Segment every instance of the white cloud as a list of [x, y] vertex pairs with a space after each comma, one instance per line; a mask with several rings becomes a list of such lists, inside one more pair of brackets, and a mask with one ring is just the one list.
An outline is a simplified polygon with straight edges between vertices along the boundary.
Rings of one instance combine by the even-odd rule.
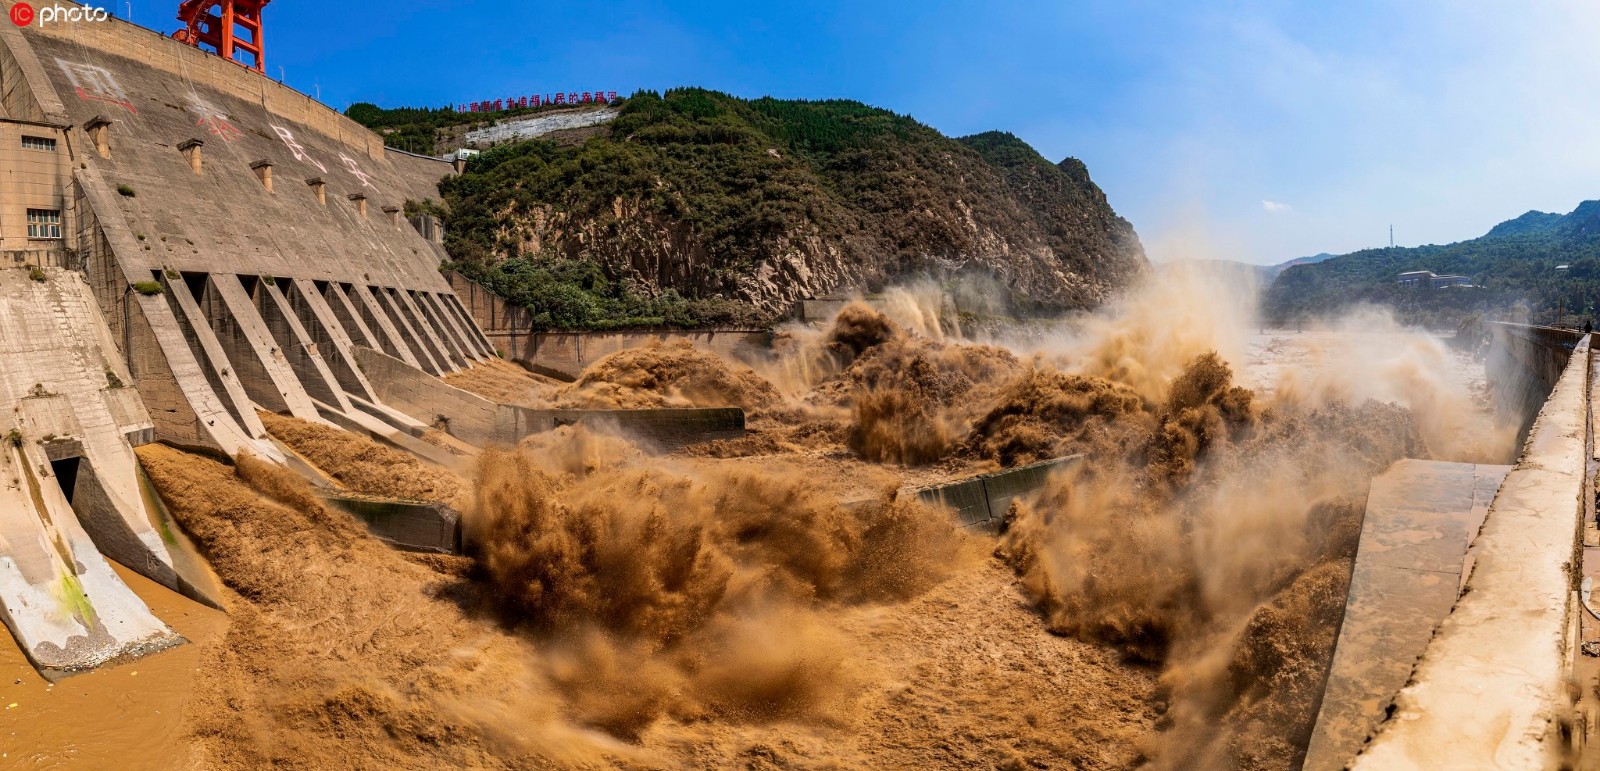
[[1268, 214], [1281, 214], [1292, 210], [1292, 206], [1288, 204], [1265, 199], [1261, 201], [1262, 207]]

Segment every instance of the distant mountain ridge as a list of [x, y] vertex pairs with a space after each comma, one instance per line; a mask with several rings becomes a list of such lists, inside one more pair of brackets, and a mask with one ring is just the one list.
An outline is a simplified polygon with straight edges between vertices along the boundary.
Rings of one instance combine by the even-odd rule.
[[1308, 264], [1316, 264], [1337, 256], [1328, 252], [1323, 252], [1312, 256], [1296, 258], [1279, 264], [1272, 267], [1274, 277], [1278, 274], [1291, 267]]
[[1535, 234], [1550, 234], [1562, 237], [1588, 238], [1600, 235], [1600, 200], [1584, 201], [1570, 213], [1566, 215], [1536, 211], [1530, 211], [1516, 218], [1498, 224], [1486, 234], [1485, 238]]
[[1484, 237], [1490, 238], [1548, 232], [1565, 220], [1565, 215], [1532, 210], [1516, 218], [1500, 223], [1490, 230]]
[[1255, 279], [1261, 282], [1263, 286], [1269, 283], [1285, 270], [1298, 265], [1315, 264], [1336, 256], [1326, 252], [1315, 255], [1293, 259], [1274, 265], [1261, 265], [1233, 260], [1213, 259], [1180, 260], [1161, 266], [1189, 263], [1208, 265], [1220, 270], [1252, 274]]
[[[1451, 319], [1473, 314], [1497, 315], [1513, 311], [1531, 318], [1564, 318], [1577, 314], [1591, 314], [1600, 295], [1600, 200], [1587, 200], [1566, 214], [1531, 211], [1493, 226], [1484, 236], [1444, 245], [1368, 249], [1286, 268], [1266, 293], [1262, 307], [1270, 320], [1281, 321], [1326, 314], [1355, 303], [1376, 303], [1398, 308], [1413, 321], [1447, 324]], [[1397, 286], [1396, 276], [1410, 270], [1470, 276], [1475, 287], [1420, 292]]]

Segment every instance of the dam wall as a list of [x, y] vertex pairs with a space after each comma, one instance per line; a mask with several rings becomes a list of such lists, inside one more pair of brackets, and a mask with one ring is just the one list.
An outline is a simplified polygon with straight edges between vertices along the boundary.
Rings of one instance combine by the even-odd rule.
[[11, 408], [0, 411], [0, 615], [34, 665], [44, 671], [67, 673], [170, 646], [181, 641], [115, 576], [103, 554], [173, 590], [204, 600], [185, 576], [168, 539], [142, 497], [133, 446], [152, 440], [154, 427], [100, 318], [94, 297], [79, 273], [57, 268], [36, 269], [0, 268], [0, 403]]
[[509, 303], [470, 279], [448, 270], [446, 278], [470, 314], [492, 342], [494, 348], [508, 359], [538, 373], [570, 381], [576, 379], [589, 365], [609, 355], [656, 341], [667, 342], [687, 339], [697, 347], [736, 361], [748, 361], [765, 356], [771, 341], [771, 333], [765, 330], [738, 329], [684, 330], [629, 330], [586, 332], [534, 331], [530, 311]]
[[154, 440], [210, 454], [251, 454], [292, 466], [292, 459], [267, 435], [257, 410], [280, 413], [370, 436], [435, 464], [457, 464], [462, 455], [422, 440], [431, 427], [388, 404], [356, 358], [358, 346], [384, 352], [427, 379], [469, 368], [493, 355], [495, 349], [438, 270], [443, 256], [436, 227], [425, 238], [405, 216], [406, 202], [438, 197], [437, 183], [453, 169], [442, 160], [388, 151], [373, 133], [315, 100], [238, 65], [121, 20], [0, 27], [0, 362], [0, 463], [8, 469], [0, 515], [0, 616], [42, 671], [72, 671], [134, 656], [180, 641], [118, 580], [107, 559], [214, 606], [214, 585], [185, 572], [195, 564], [178, 553], [182, 540], [141, 487], [133, 447]]
[[1493, 396], [1496, 409], [1504, 415], [1519, 416], [1522, 420], [1522, 438], [1526, 438], [1527, 430], [1558, 382], [1576, 347], [1586, 335], [1576, 330], [1495, 322], [1490, 322], [1485, 325], [1490, 334], [1490, 344], [1485, 363], [1486, 376], [1493, 387]]
[[1502, 350], [1492, 356], [1492, 378], [1515, 376], [1512, 383], [1496, 383], [1505, 396], [1527, 402], [1549, 382], [1552, 386], [1530, 425], [1521, 457], [1506, 476], [1471, 542], [1471, 559], [1451, 607], [1351, 766], [1357, 769], [1493, 768], [1567, 768], [1595, 727], [1577, 701], [1596, 687], [1595, 668], [1579, 652], [1599, 630], [1583, 622], [1579, 579], [1597, 568], [1583, 558], [1593, 536], [1594, 461], [1592, 363], [1588, 334], [1502, 324], [1495, 333]]
[[[0, 29], [6, 118], [46, 123], [59, 137], [54, 163], [66, 162], [58, 206], [63, 231], [55, 244], [65, 266], [82, 269], [163, 442], [233, 453], [245, 448], [275, 458], [254, 413], [257, 407], [384, 434], [415, 428], [381, 406], [353, 363], [353, 344], [383, 349], [435, 376], [483, 361], [493, 350], [438, 271], [441, 251], [402, 216], [406, 201], [437, 196], [436, 184], [451, 168], [441, 160], [388, 152], [374, 133], [303, 95], [222, 59], [122, 21]], [[16, 219], [9, 200], [0, 222]]]

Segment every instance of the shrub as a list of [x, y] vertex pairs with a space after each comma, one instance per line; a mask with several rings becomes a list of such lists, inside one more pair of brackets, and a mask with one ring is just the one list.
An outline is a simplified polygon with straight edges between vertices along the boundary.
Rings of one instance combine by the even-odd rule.
[[128, 185], [124, 184], [119, 184], [116, 189], [118, 193], [124, 197], [132, 198], [136, 196], [136, 191]]
[[611, 281], [596, 263], [549, 254], [513, 258], [490, 266], [477, 263], [453, 262], [448, 266], [479, 282], [508, 301], [530, 310], [534, 329], [614, 329], [643, 327], [694, 328], [713, 326], [754, 326], [760, 323], [752, 307], [725, 299], [687, 299], [670, 289], [652, 297], [633, 292], [620, 282]]
[[29, 271], [29, 278], [34, 281], [39, 282], [45, 282], [48, 277], [42, 268], [35, 266], [30, 266]]
[[132, 289], [142, 295], [146, 296], [161, 295], [164, 291], [164, 287], [157, 281], [152, 280], [150, 281], [142, 281], [132, 284]]
[[447, 214], [442, 204], [431, 199], [419, 200], [409, 199], [403, 203], [404, 214], [408, 218], [421, 214], [428, 214], [443, 220]]

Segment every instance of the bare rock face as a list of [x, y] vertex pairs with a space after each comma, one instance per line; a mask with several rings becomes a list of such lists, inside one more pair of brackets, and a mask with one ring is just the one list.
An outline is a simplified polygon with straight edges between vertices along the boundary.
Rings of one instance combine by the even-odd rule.
[[994, 132], [953, 140], [911, 119], [849, 102], [746, 101], [706, 91], [686, 90], [632, 97], [604, 134], [577, 148], [517, 145], [485, 153], [463, 174], [441, 187], [452, 210], [450, 251], [457, 261], [560, 258], [597, 263], [609, 278], [646, 295], [672, 290], [687, 298], [726, 298], [747, 304], [765, 318], [781, 318], [804, 298], [878, 289], [903, 279], [979, 272], [1011, 290], [1011, 304], [1025, 310], [1091, 309], [1150, 268], [1130, 223], [1116, 215], [1079, 160], [1050, 163], [1013, 135]]

